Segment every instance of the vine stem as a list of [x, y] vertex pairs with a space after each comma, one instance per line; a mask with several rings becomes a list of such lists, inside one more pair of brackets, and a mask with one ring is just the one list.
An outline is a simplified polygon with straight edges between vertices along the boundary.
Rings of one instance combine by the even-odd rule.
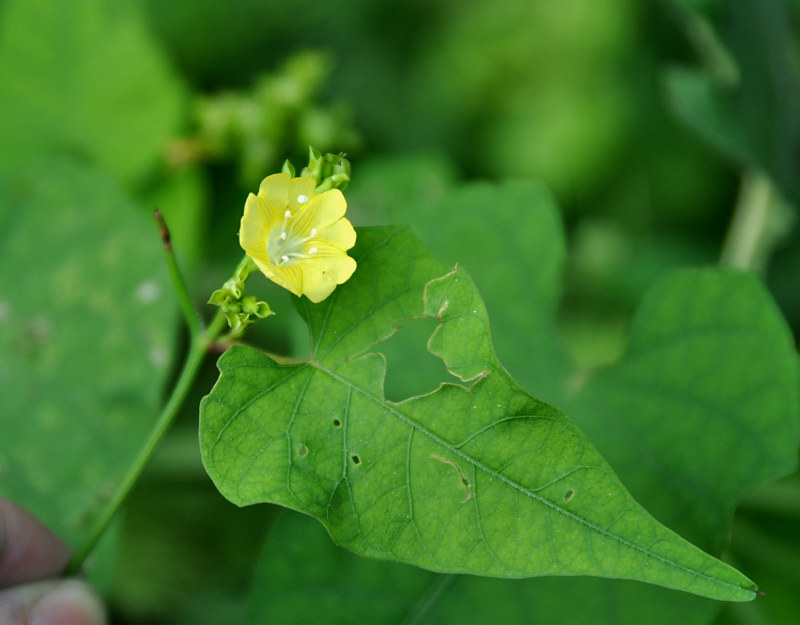
[[743, 174], [739, 195], [720, 258], [720, 263], [740, 269], [757, 271], [762, 269], [765, 254], [773, 242], [774, 234], [771, 230], [772, 204], [774, 200], [772, 186], [769, 179], [762, 173], [751, 171]]
[[192, 306], [190, 297], [172, 250], [169, 231], [161, 214], [157, 209], [154, 214], [159, 227], [171, 280], [190, 334], [190, 345], [182, 369], [173, 389], [140, 453], [125, 475], [105, 507], [95, 520], [86, 539], [75, 552], [67, 566], [65, 574], [70, 575], [77, 573], [104, 533], [132, 490], [176, 416], [193, 383], [206, 354], [214, 343], [226, 324], [225, 316], [220, 310], [207, 329]]

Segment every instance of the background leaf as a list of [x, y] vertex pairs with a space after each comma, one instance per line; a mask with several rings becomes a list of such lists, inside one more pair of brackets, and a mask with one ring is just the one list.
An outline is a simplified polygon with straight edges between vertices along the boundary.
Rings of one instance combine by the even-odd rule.
[[[302, 510], [322, 521], [335, 540], [364, 555], [404, 561], [435, 570], [512, 577], [558, 574], [633, 578], [729, 600], [751, 599], [754, 586], [741, 575], [688, 544], [649, 517], [631, 498], [579, 431], [557, 411], [524, 393], [506, 374], [494, 357], [484, 308], [472, 282], [461, 269], [438, 278], [444, 268], [406, 230], [374, 229], [360, 231], [358, 248], [353, 254], [360, 264], [357, 275], [320, 306], [299, 300], [310, 329], [311, 359], [300, 363], [277, 362], [253, 348], [233, 347], [220, 358], [221, 379], [201, 405], [201, 448], [206, 468], [222, 494], [240, 505], [269, 501]], [[442, 322], [431, 337], [430, 347], [461, 380], [474, 380], [472, 386], [446, 385], [433, 393], [394, 404], [382, 398], [383, 360], [366, 351], [378, 340], [389, 335], [395, 320], [424, 315], [436, 317]]]
[[636, 314], [624, 359], [588, 381], [568, 404], [568, 410], [615, 467], [633, 493], [654, 515], [700, 546], [717, 554], [726, 543], [734, 508], [744, 496], [759, 485], [796, 469], [796, 451], [800, 438], [800, 401], [797, 384], [800, 374], [789, 331], [760, 282], [753, 275], [725, 270], [687, 271], [675, 273], [651, 288]]
[[163, 153], [165, 138], [176, 131], [181, 119], [182, 98], [178, 83], [143, 25], [137, 3], [100, 0], [51, 1], [47, 0], [6, 0], [0, 9], [0, 107], [3, 111], [0, 121], [0, 164], [9, 165], [49, 153], [76, 155], [112, 172], [125, 181], [136, 181], [149, 171]]
[[0, 384], [4, 397], [0, 420], [0, 492], [29, 508], [71, 544], [75, 545], [134, 457], [154, 420], [172, 357], [172, 316], [174, 307], [156, 228], [128, 199], [115, 182], [102, 173], [65, 161], [51, 161], [6, 172], [0, 177], [0, 345]]

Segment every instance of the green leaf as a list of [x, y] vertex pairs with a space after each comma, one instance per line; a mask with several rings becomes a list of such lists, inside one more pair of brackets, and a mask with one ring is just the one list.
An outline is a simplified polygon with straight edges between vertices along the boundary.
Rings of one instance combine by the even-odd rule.
[[677, 271], [651, 288], [636, 314], [625, 355], [621, 361], [587, 381], [566, 408], [614, 467], [634, 496], [655, 516], [698, 545], [717, 554], [727, 542], [734, 508], [742, 498], [760, 484], [791, 472], [797, 465], [796, 451], [800, 440], [800, 400], [797, 383], [800, 373], [791, 334], [765, 288], [755, 276], [730, 270]]
[[114, 490], [153, 423], [171, 360], [174, 306], [156, 228], [107, 175], [64, 161], [52, 161], [4, 173], [0, 178], [0, 346], [0, 386], [3, 390], [3, 409], [0, 413], [0, 493], [25, 505], [73, 545], [79, 542], [94, 514]]
[[[798, 440], [798, 368], [790, 333], [767, 292], [753, 276], [728, 270], [679, 271], [651, 288], [637, 313], [626, 355], [616, 364], [589, 380], [577, 393], [568, 408], [641, 503], [665, 523], [703, 546], [717, 551], [729, 536], [732, 510], [741, 497], [759, 483], [777, 477], [794, 467]], [[441, 578], [395, 564], [366, 562], [332, 546], [322, 546], [323, 532], [293, 516], [290, 522], [273, 527], [251, 598], [251, 613], [258, 622], [336, 622], [359, 621], [395, 623], [410, 615], [409, 622], [464, 623], [710, 623], [721, 604], [655, 587], [600, 579], [580, 578], [548, 578], [513, 581], [471, 577]], [[369, 599], [372, 579], [390, 578], [406, 610], [380, 611]], [[294, 587], [332, 589], [341, 596], [363, 597], [337, 609], [333, 604], [301, 602], [288, 589]], [[745, 545], [748, 564], [756, 564], [760, 547], [738, 540], [737, 551]], [[765, 498], [772, 506], [793, 501], [792, 489]], [[312, 571], [288, 563], [315, 562]], [[563, 601], [569, 596], [580, 596], [580, 601]]]
[[179, 85], [147, 31], [136, 3], [107, 0], [73, 0], [69, 2], [45, 0], [5, 0], [0, 17], [0, 110], [0, 164], [6, 165], [40, 157], [53, 152], [77, 154], [129, 181], [138, 179], [162, 157], [166, 139], [179, 128], [182, 104]]
[[[406, 562], [436, 571], [495, 576], [584, 575], [636, 579], [725, 600], [752, 600], [756, 587], [742, 575], [689, 544], [659, 524], [635, 503], [605, 462], [576, 427], [559, 412], [522, 391], [496, 361], [492, 348], [484, 306], [471, 280], [460, 267], [448, 272], [406, 229], [378, 228], [361, 230], [354, 256], [360, 264], [356, 276], [320, 305], [298, 302], [310, 330], [311, 356], [300, 362], [277, 361], [251, 347], [233, 347], [219, 359], [220, 380], [201, 405], [200, 441], [205, 466], [221, 493], [239, 506], [270, 501], [302, 511], [322, 521], [335, 541], [362, 555]], [[390, 335], [396, 321], [425, 315], [441, 321], [430, 340], [430, 349], [445, 360], [449, 371], [469, 384], [443, 386], [435, 392], [396, 403], [385, 400], [381, 389], [386, 363], [369, 348]]]

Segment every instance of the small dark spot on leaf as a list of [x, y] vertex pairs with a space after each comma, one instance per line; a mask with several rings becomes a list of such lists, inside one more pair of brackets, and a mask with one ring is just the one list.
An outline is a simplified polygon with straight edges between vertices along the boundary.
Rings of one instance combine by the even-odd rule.
[[308, 449], [306, 445], [302, 444], [301, 444], [297, 452], [299, 457], [303, 457], [307, 455], [309, 450]]
[[342, 426], [342, 421], [339, 419], [334, 417], [333, 422], [334, 427], [339, 428]]
[[357, 455], [352, 455], [351, 458], [352, 462], [357, 466], [361, 464], [361, 460], [359, 456]]
[[575, 493], [574, 489], [569, 489], [566, 493], [564, 499], [565, 503], [568, 503], [573, 497]]

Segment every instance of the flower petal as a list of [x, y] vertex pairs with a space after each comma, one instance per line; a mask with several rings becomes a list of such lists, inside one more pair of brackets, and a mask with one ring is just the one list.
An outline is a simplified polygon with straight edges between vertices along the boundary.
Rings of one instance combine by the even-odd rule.
[[346, 251], [355, 245], [356, 237], [355, 231], [351, 223], [347, 219], [343, 218], [319, 230], [316, 238]]
[[251, 193], [248, 197], [246, 201], [244, 213], [240, 223], [239, 238], [241, 247], [247, 251], [256, 247], [260, 244], [264, 243], [268, 231], [263, 212], [263, 201], [259, 198]]
[[269, 279], [298, 296], [303, 294], [304, 275], [300, 266], [298, 265], [287, 267], [277, 267], [269, 262], [265, 253], [263, 259], [250, 255], [251, 258], [262, 273]]
[[336, 248], [320, 243], [319, 252], [311, 259], [303, 263], [304, 277], [304, 281], [305, 287], [317, 280], [321, 274], [325, 274], [337, 284], [341, 284], [348, 280], [354, 272], [357, 266], [356, 261]]
[[264, 178], [259, 187], [258, 196], [264, 200], [268, 208], [276, 211], [282, 216], [284, 211], [288, 208], [289, 198], [289, 184], [291, 177], [287, 174], [274, 174]]
[[311, 198], [316, 195], [315, 191], [316, 183], [315, 179], [301, 177], [291, 179], [289, 183], [288, 194], [288, 208], [294, 213], [299, 207], [307, 205]]
[[356, 261], [345, 253], [355, 244], [356, 233], [349, 221], [343, 217], [348, 206], [342, 192], [334, 188], [318, 195], [315, 191], [315, 180], [308, 178], [293, 178], [286, 174], [274, 174], [265, 178], [260, 185], [258, 196], [250, 194], [246, 201], [239, 234], [241, 246], [266, 277], [298, 296], [305, 295], [315, 303], [323, 300], [340, 284], [348, 280], [356, 268]]
[[329, 296], [337, 286], [337, 284], [330, 275], [323, 271], [319, 272], [310, 272], [306, 266], [304, 286], [304, 294], [314, 303], [320, 302]]
[[346, 201], [340, 190], [336, 189], [331, 189], [311, 198], [308, 204], [308, 211], [313, 214], [313, 219], [312, 226], [321, 229], [335, 222], [345, 214], [347, 207]]

